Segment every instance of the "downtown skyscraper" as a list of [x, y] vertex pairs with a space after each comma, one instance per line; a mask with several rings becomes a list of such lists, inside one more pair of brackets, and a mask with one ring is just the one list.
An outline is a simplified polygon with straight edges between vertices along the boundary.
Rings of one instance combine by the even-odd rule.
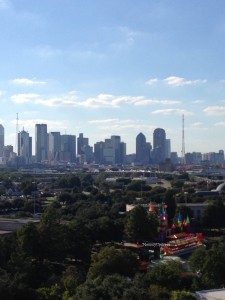
[[4, 129], [3, 125], [0, 124], [0, 151], [2, 151], [4, 146]]
[[21, 159], [21, 163], [26, 164], [27, 164], [31, 163], [32, 153], [32, 138], [30, 137], [28, 132], [24, 130], [22, 130], [22, 131], [18, 133], [18, 155]]
[[143, 165], [151, 163], [150, 162], [150, 156], [151, 148], [151, 144], [146, 142], [146, 138], [144, 134], [143, 133], [139, 133], [136, 138], [136, 163], [143, 164]]
[[35, 147], [36, 153], [35, 151], [36, 157], [36, 162], [40, 163], [41, 162], [47, 160], [48, 156], [48, 139], [47, 128], [47, 124], [36, 124], [35, 127]]
[[160, 128], [156, 128], [153, 133], [153, 155], [154, 163], [158, 164], [164, 161], [166, 157], [166, 134], [164, 129]]

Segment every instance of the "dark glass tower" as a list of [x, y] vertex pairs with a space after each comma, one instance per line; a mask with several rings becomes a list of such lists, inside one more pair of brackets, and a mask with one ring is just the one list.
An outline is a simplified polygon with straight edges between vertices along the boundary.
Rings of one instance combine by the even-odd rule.
[[161, 128], [158, 128], [154, 130], [153, 137], [153, 149], [154, 161], [156, 164], [164, 161], [166, 157], [166, 135], [165, 130]]
[[36, 161], [39, 162], [46, 160], [47, 160], [48, 148], [48, 139], [47, 128], [47, 124], [36, 124], [35, 129], [35, 138], [36, 156]]
[[146, 138], [144, 134], [143, 133], [139, 133], [136, 138], [136, 162], [139, 163], [144, 164], [144, 165], [149, 163], [150, 161], [150, 153], [151, 147], [149, 143], [146, 143]]

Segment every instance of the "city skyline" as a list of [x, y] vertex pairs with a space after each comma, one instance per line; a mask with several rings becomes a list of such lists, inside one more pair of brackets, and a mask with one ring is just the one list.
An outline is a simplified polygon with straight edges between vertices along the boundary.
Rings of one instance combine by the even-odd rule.
[[[60, 151], [60, 138], [69, 137], [74, 137], [74, 152], [76, 156], [84, 154], [83, 146], [91, 147], [93, 151], [96, 145], [103, 143], [107, 143], [110, 139], [119, 138], [126, 148], [128, 145], [124, 142], [123, 137], [118, 134], [105, 136], [102, 140], [98, 140], [92, 144], [88, 143], [90, 139], [87, 135], [85, 138], [83, 133], [79, 132], [79, 134], [64, 133], [59, 131], [50, 131], [48, 125], [49, 124], [35, 124], [35, 136], [30, 136], [29, 132], [24, 129], [18, 132], [17, 138], [15, 146], [4, 143], [5, 137], [4, 135], [5, 129], [1, 123], [0, 126], [0, 146], [4, 145], [6, 147], [10, 146], [17, 155], [20, 156], [20, 152], [19, 145], [26, 135], [26, 141], [30, 148], [29, 152], [32, 152], [32, 156], [37, 156], [38, 163], [50, 157], [53, 159], [56, 154], [55, 151]], [[188, 151], [177, 153], [179, 152], [173, 150], [172, 144], [172, 140], [168, 139], [166, 130], [162, 128], [154, 128], [152, 137], [149, 140], [144, 133], [140, 132], [134, 137], [135, 141], [135, 151], [129, 154], [126, 150], [126, 155], [136, 155], [136, 161], [143, 162], [147, 160], [149, 155], [156, 155], [160, 162], [170, 157], [171, 153], [176, 153], [178, 158], [183, 159], [183, 154], [187, 155], [189, 154], [204, 155], [211, 154], [225, 151], [225, 149], [216, 149], [216, 151], [200, 152], [202, 151]], [[39, 146], [41, 149], [42, 154], [38, 153], [40, 152]], [[159, 148], [159, 153], [157, 148]], [[163, 152], [161, 152], [163, 148]]]
[[108, 0], [63, 2], [50, 0], [44, 2], [7, 0], [1, 0], [0, 5], [1, 48], [0, 53], [1, 72], [0, 77], [0, 123], [5, 127], [5, 145], [16, 145], [17, 113], [19, 118], [18, 131], [27, 130], [34, 140], [35, 134], [35, 124], [48, 124], [48, 131], [74, 135], [78, 136], [80, 132], [87, 136], [91, 145], [108, 137], [119, 134], [127, 147], [127, 154], [135, 153], [135, 138], [141, 132], [146, 136], [146, 140], [152, 144], [153, 131], [157, 128], [165, 128], [167, 138], [171, 140], [171, 149], [180, 155], [182, 148], [182, 114], [185, 119], [185, 152], [216, 152], [221, 149], [225, 149], [225, 143], [221, 137], [225, 126], [225, 77], [224, 73], [225, 23], [224, 18], [225, 2], [221, 0], [214, 3], [210, 0], [169, 1], [163, 0], [158, 1], [144, 0], [139, 2]]
[[[127, 145], [121, 140], [121, 136], [117, 135], [113, 135], [103, 141], [98, 141], [93, 145], [89, 145], [89, 138], [80, 133], [78, 136], [69, 134], [62, 134], [59, 132], [49, 132], [47, 128], [47, 124], [35, 124], [35, 141], [29, 136], [29, 132], [23, 130], [18, 132], [17, 144], [16, 149], [18, 149], [17, 156], [12, 145], [4, 145], [4, 128], [0, 123], [0, 165], [15, 165], [20, 166], [29, 165], [35, 163], [41, 163], [53, 165], [60, 163], [74, 163], [78, 165], [96, 163], [94, 164], [113, 165], [133, 164], [141, 166], [154, 165], [162, 166], [170, 168], [180, 163], [184, 164], [199, 164], [208, 162], [214, 164], [224, 164], [224, 150], [221, 149], [216, 152], [200, 153], [202, 152], [190, 152], [184, 153], [182, 150], [181, 157], [177, 152], [171, 151], [171, 140], [166, 138], [166, 131], [161, 128], [156, 128], [153, 133], [153, 145], [147, 141], [145, 136], [141, 131], [136, 137], [136, 152], [132, 154], [126, 153]], [[35, 149], [34, 153], [31, 148]]]

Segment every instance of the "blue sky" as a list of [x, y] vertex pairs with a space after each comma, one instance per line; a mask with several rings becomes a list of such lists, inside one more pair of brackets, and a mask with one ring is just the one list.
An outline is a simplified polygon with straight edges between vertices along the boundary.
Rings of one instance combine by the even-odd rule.
[[123, 142], [127, 142], [127, 153], [135, 153], [135, 139], [139, 132], [145, 134], [147, 141], [152, 143], [153, 130], [159, 127], [165, 129], [167, 138], [171, 139], [171, 150], [181, 154], [182, 136], [182, 114], [185, 118], [185, 152], [199, 151], [208, 152], [225, 149], [224, 131], [225, 126], [225, 0], [170, 0], [106, 0], [0, 0], [0, 122], [5, 128], [5, 143], [15, 146], [16, 122], [17, 112], [19, 117], [19, 130], [26, 129], [34, 139], [35, 123], [48, 123], [48, 130], [77, 135], [81, 132], [90, 139], [90, 145], [114, 135], [120, 135]]

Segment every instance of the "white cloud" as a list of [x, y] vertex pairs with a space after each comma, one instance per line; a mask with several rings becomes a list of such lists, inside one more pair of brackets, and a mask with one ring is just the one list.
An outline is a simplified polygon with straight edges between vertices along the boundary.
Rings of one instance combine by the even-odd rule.
[[204, 100], [195, 100], [191, 102], [194, 104], [201, 104], [205, 102]]
[[101, 94], [94, 98], [90, 98], [78, 104], [80, 104], [80, 105], [92, 108], [117, 108], [121, 106], [123, 104], [131, 104], [137, 106], [152, 105], [157, 104], [166, 105], [177, 104], [181, 103], [179, 101], [171, 100], [165, 100], [147, 99], [143, 96], [116, 96], [105, 94]]
[[152, 112], [152, 114], [156, 114], [169, 115], [192, 115], [192, 113], [187, 111], [183, 109], [164, 109], [160, 110], [156, 110]]
[[105, 124], [109, 123], [116, 122], [119, 120], [117, 119], [101, 119], [99, 120], [91, 120], [87, 122], [90, 124]]
[[200, 127], [204, 124], [201, 122], [196, 122], [190, 125], [193, 127]]
[[225, 122], [218, 122], [213, 125], [215, 126], [219, 126], [217, 127], [221, 126], [221, 127], [225, 126]]
[[147, 85], [154, 85], [155, 84], [159, 81], [158, 78], [152, 78], [154, 79], [150, 79], [147, 81], [146, 82]]
[[144, 130], [148, 131], [156, 127], [148, 124], [143, 124], [142, 121], [136, 120], [132, 120], [126, 119], [128, 120], [110, 119], [101, 119], [99, 120], [90, 120], [88, 123], [92, 125], [97, 125], [97, 127], [99, 130], [103, 130], [109, 132], [116, 132], [118, 135], [118, 128], [120, 131], [123, 130], [129, 129], [136, 130]]
[[[29, 129], [34, 130], [35, 124], [47, 124], [48, 128], [48, 132], [49, 130], [53, 130], [55, 131], [57, 127], [60, 131], [60, 129], [65, 129], [67, 128], [65, 124], [66, 124], [66, 122], [65, 120], [57, 121], [42, 119], [28, 119], [26, 120], [19, 120], [19, 125], [24, 127], [26, 129], [24, 130]], [[14, 124], [16, 124], [17, 120], [15, 119], [11, 122]]]
[[18, 94], [11, 96], [12, 101], [18, 104], [29, 103], [34, 102], [32, 103], [36, 103], [36, 102], [39, 97], [39, 95], [37, 94], [28, 93], [26, 94]]
[[181, 103], [175, 100], [165, 100], [147, 99], [142, 96], [116, 96], [109, 94], [100, 94], [95, 97], [89, 98], [83, 101], [79, 99], [74, 92], [70, 92], [67, 94], [62, 96], [56, 97], [45, 98], [40, 95], [36, 94], [29, 93], [25, 94], [16, 94], [10, 97], [12, 101], [18, 104], [29, 103], [52, 107], [79, 107], [77, 106], [97, 109], [98, 108], [120, 108], [123, 104], [127, 104], [139, 106], [159, 104], [164, 105], [172, 105]]
[[40, 45], [40, 46], [34, 49], [34, 53], [42, 58], [46, 58], [57, 57], [63, 54], [63, 51], [62, 50], [57, 48], [53, 48], [49, 45]]
[[26, 78], [18, 78], [11, 81], [16, 84], [29, 85], [45, 85], [46, 83], [47, 82], [35, 80]]
[[[115, 108], [119, 107], [119, 106], [114, 96], [109, 94], [101, 94], [94, 98], [89, 98], [86, 100], [82, 102], [80, 102], [80, 105], [87, 107], [94, 108]], [[123, 100], [121, 99], [116, 99], [120, 102]]]
[[165, 77], [164, 81], [167, 85], [175, 87], [178, 87], [188, 85], [193, 85], [201, 83], [205, 83], [208, 81], [199, 79], [195, 80], [186, 80], [185, 78], [174, 76], [170, 76], [166, 78]]
[[134, 103], [134, 105], [138, 106], [151, 105], [157, 104], [166, 105], [170, 105], [179, 104], [180, 102], [181, 101], [171, 100], [165, 100], [145, 99], [146, 100], [141, 100]]
[[34, 111], [30, 110], [28, 111], [23, 111], [22, 114], [25, 115], [31, 115], [39, 113], [39, 111], [35, 110], [37, 111], [33, 110]]
[[204, 112], [208, 115], [215, 115], [220, 116], [225, 115], [225, 106], [210, 106], [206, 108], [202, 111]]
[[164, 79], [152, 78], [145, 82], [148, 85], [153, 85], [160, 82], [164, 83], [167, 85], [174, 87], [179, 87], [187, 85], [193, 85], [205, 83], [208, 81], [204, 79], [188, 80], [182, 77], [174, 76], [170, 76]]

